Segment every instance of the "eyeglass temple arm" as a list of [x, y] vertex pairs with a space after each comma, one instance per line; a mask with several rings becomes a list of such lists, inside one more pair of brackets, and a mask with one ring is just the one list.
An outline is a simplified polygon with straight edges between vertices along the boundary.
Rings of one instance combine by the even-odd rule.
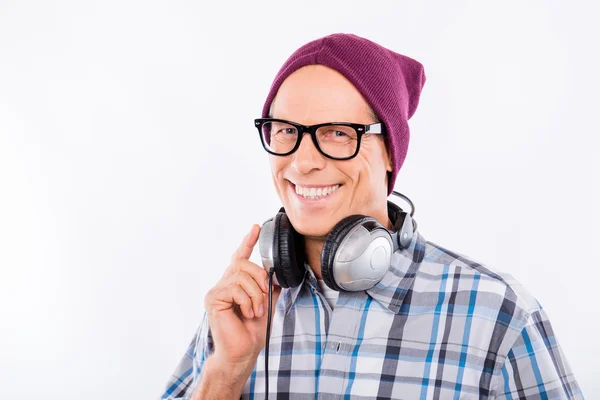
[[383, 128], [382, 123], [374, 123], [376, 124], [365, 125], [365, 132], [363, 133], [374, 134], [383, 134]]

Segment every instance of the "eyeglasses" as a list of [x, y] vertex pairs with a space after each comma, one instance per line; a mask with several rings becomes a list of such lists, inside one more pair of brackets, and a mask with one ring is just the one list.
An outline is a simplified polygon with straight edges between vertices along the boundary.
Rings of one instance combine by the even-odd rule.
[[286, 156], [291, 154], [299, 148], [304, 133], [309, 133], [315, 146], [321, 154], [329, 158], [337, 160], [346, 160], [355, 157], [359, 151], [362, 136], [366, 134], [384, 134], [383, 124], [377, 123], [368, 125], [340, 122], [333, 122], [307, 126], [281, 119], [262, 118], [254, 120], [264, 148], [268, 153], [279, 156]]

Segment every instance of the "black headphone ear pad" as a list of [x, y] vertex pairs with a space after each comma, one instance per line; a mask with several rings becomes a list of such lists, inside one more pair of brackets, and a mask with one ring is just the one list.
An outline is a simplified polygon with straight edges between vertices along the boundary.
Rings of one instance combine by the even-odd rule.
[[280, 212], [275, 217], [274, 223], [273, 248], [273, 256], [275, 271], [278, 281], [282, 287], [286, 288], [299, 286], [304, 279], [305, 271], [304, 238], [293, 227], [287, 216], [284, 212]]
[[334, 226], [328, 235], [325, 241], [321, 255], [321, 274], [323, 280], [327, 286], [334, 290], [341, 291], [345, 291], [336, 282], [334, 278], [333, 271], [334, 258], [338, 248], [346, 235], [358, 224], [368, 220], [373, 220], [373, 218], [367, 217], [360, 215], [352, 215], [343, 219]]

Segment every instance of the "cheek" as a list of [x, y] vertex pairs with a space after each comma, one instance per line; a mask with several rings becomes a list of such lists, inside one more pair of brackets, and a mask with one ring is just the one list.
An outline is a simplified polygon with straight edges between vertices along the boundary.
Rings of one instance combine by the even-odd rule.
[[280, 192], [280, 187], [283, 183], [283, 173], [285, 169], [286, 165], [285, 159], [283, 157], [271, 156], [269, 161], [272, 175], [273, 182], [278, 193]]
[[381, 158], [379, 153], [374, 150], [373, 154], [367, 154], [360, 156], [357, 156], [357, 160], [360, 157], [360, 166], [357, 166], [358, 170], [357, 175], [356, 182], [357, 202], [364, 204], [369, 204], [375, 199], [379, 197], [378, 194], [382, 190], [388, 191], [385, 183], [385, 179], [387, 172], [385, 160]]
[[369, 163], [367, 158], [363, 155], [359, 155], [357, 158], [356, 174], [357, 178], [357, 184], [361, 187], [370, 185], [370, 183], [373, 173], [373, 166]]
[[271, 170], [272, 173], [274, 177], [279, 175], [283, 169], [283, 165], [280, 159], [282, 157], [278, 157], [270, 155], [269, 158], [269, 162]]

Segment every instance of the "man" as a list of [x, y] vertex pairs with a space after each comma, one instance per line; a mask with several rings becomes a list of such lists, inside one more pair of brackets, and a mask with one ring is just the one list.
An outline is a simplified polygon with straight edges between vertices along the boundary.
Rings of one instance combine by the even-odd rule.
[[[356, 214], [373, 217], [389, 230], [393, 230], [386, 202], [407, 152], [409, 137], [408, 119], [414, 114], [426, 78], [421, 63], [355, 35], [335, 34], [311, 42], [298, 49], [285, 63], [275, 79], [263, 109], [263, 118], [256, 121], [265, 148], [269, 153], [274, 186], [294, 229], [304, 237], [305, 273], [301, 285], [291, 288], [274, 287], [274, 311], [269, 350], [269, 395], [273, 398], [462, 398], [583, 398], [580, 389], [558, 344], [544, 310], [530, 294], [510, 276], [497, 273], [468, 258], [425, 240], [416, 230], [408, 247], [396, 250], [382, 280], [366, 291], [335, 291], [323, 282], [321, 253], [327, 236], [340, 219]], [[162, 398], [219, 399], [265, 397], [265, 344], [268, 283], [266, 270], [248, 260], [260, 232], [256, 224], [242, 242], [224, 276], [205, 296], [205, 319], [167, 386]], [[355, 123], [354, 128], [341, 124], [334, 129], [303, 127], [332, 122]], [[376, 130], [379, 122], [383, 128], [380, 135]]]

